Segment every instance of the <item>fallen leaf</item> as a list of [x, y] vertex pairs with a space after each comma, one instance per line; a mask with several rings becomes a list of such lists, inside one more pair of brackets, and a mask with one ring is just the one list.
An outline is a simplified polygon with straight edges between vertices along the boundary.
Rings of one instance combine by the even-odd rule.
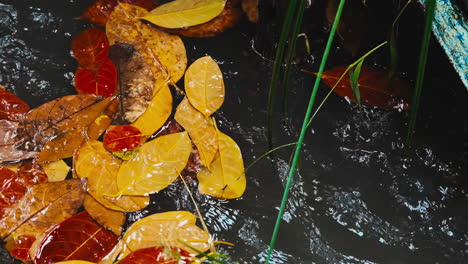
[[237, 7], [237, 1], [228, 0], [223, 11], [218, 16], [211, 20], [205, 23], [199, 25], [188, 27], [189, 28], [170, 29], [160, 28], [163, 30], [170, 33], [184, 36], [189, 37], [199, 38], [212, 37], [224, 32], [229, 29], [235, 26], [239, 22], [242, 17], [242, 12], [241, 8]]
[[0, 166], [11, 170], [15, 172], [17, 172], [17, 171], [22, 164], [21, 160], [20, 162], [13, 163], [9, 163], [1, 164]]
[[18, 177], [17, 173], [7, 168], [0, 166], [0, 218], [3, 217], [4, 212], [18, 201], [23, 197], [27, 190], [25, 185], [20, 177]]
[[246, 14], [249, 21], [253, 23], [258, 23], [259, 19], [259, 0], [242, 0], [242, 9]]
[[111, 152], [124, 152], [136, 149], [142, 142], [142, 134], [139, 129], [133, 126], [127, 125], [123, 125], [121, 126], [114, 126], [108, 130], [104, 136], [103, 140], [103, 144], [105, 149]]
[[110, 43], [120, 42], [132, 45], [144, 58], [153, 71], [153, 75], [156, 80], [155, 93], [165, 84], [170, 80], [175, 84], [183, 75], [187, 65], [187, 60], [185, 46], [179, 36], [172, 35], [158, 30], [140, 21], [139, 18], [148, 14], [148, 11], [141, 7], [120, 3], [111, 14], [106, 25], [106, 32]]
[[151, 193], [157, 192], [165, 188], [175, 180], [186, 165], [191, 151], [191, 142], [187, 132], [181, 132], [159, 137], [151, 141], [144, 144], [134, 159], [122, 163], [117, 176], [117, 182], [119, 194], [130, 195], [147, 195]]
[[118, 42], [111, 46], [110, 58], [114, 61], [118, 69], [119, 75], [119, 90], [118, 88], [120, 103], [120, 115], [123, 120], [118, 120], [123, 124], [129, 124], [133, 122], [144, 113], [151, 101], [156, 80], [153, 75], [151, 68], [145, 61], [144, 57], [130, 45], [129, 45]]
[[9, 253], [11, 256], [17, 259], [24, 261], [30, 261], [31, 259], [29, 252], [30, 249], [32, 245], [36, 239], [34, 236], [26, 235], [22, 235], [18, 237], [8, 240], [6, 244], [5, 243], [5, 248]]
[[0, 119], [6, 119], [12, 121], [18, 121], [24, 118], [25, 115], [30, 109], [28, 105], [14, 94], [6, 91], [0, 91]]
[[159, 89], [159, 90], [153, 97], [150, 102], [146, 110], [132, 125], [137, 128], [145, 135], [149, 136], [156, 132], [166, 121], [171, 114], [173, 105], [173, 100], [171, 92], [168, 86], [165, 85]]
[[151, 10], [157, 7], [157, 3], [153, 0], [96, 0], [93, 4], [89, 6], [83, 14], [81, 18], [88, 20], [92, 23], [105, 27], [109, 16], [119, 2], [132, 4], [139, 6], [148, 10]]
[[108, 97], [112, 96], [116, 92], [117, 86], [117, 71], [115, 66], [110, 59], [106, 59], [104, 63], [96, 73], [86, 70], [85, 68], [79, 67], [78, 68], [75, 75], [74, 81], [77, 92], [83, 94], [91, 94], [98, 95], [104, 97]]
[[[397, 78], [389, 79], [388, 73], [363, 66], [361, 70], [358, 82], [361, 100], [361, 103], [385, 109], [408, 109], [410, 106], [410, 87], [408, 83]], [[350, 78], [347, 73], [334, 90], [335, 93], [342, 97], [347, 98], [355, 103], [356, 100], [350, 84]], [[324, 72], [322, 76], [322, 80], [327, 86], [332, 87], [334, 86], [347, 67], [345, 66], [340, 66]]]
[[92, 262], [77, 260], [71, 260], [69, 261], [65, 261], [57, 262], [54, 264], [97, 264], [93, 262]]
[[5, 211], [4, 217], [0, 221], [0, 237], [3, 239], [13, 233], [16, 235], [30, 235], [39, 234], [45, 231], [53, 225], [58, 224], [74, 214], [81, 206], [83, 202], [85, 192], [86, 180], [77, 179], [73, 179], [60, 182], [44, 183], [32, 186], [20, 200], [11, 208]]
[[73, 55], [78, 62], [81, 68], [92, 73], [97, 73], [106, 62], [108, 60], [109, 46], [105, 32], [97, 28], [91, 28], [82, 32], [76, 37], [72, 40], [71, 48]]
[[122, 226], [124, 225], [126, 218], [125, 214], [122, 212], [109, 209], [105, 207], [91, 196], [88, 193], [85, 197], [83, 205], [85, 209], [94, 220], [102, 226], [111, 231], [116, 235], [120, 236], [122, 232]]
[[42, 240], [39, 249], [34, 258], [34, 263], [39, 264], [47, 264], [67, 260], [81, 260], [95, 262], [99, 261], [103, 257], [111, 250], [117, 242], [118, 236], [100, 226], [91, 218], [87, 212], [82, 212], [67, 219], [51, 229], [48, 233]]
[[196, 226], [196, 216], [189, 212], [183, 211], [170, 211], [172, 212], [158, 213], [143, 218], [132, 224], [125, 233], [122, 239], [122, 249], [120, 259], [124, 258], [131, 253], [140, 249], [160, 246], [180, 248], [190, 253], [197, 254], [199, 253], [188, 247], [187, 245], [200, 251], [205, 252], [210, 248], [209, 244], [210, 236], [207, 232]]
[[65, 179], [68, 174], [70, 170], [70, 168], [63, 160], [59, 160], [54, 162], [49, 163], [45, 163], [41, 164], [42, 169], [44, 170], [47, 176], [48, 182], [57, 182], [65, 180]]
[[48, 182], [48, 178], [46, 173], [43, 169], [37, 162], [37, 160], [27, 160], [22, 163], [18, 170], [18, 175], [26, 186], [30, 186], [41, 183]]
[[8, 161], [12, 161], [15, 162], [26, 159], [37, 157], [38, 152], [34, 151], [26, 151], [19, 149], [15, 146], [17, 141], [17, 129], [19, 124], [18, 122], [10, 121], [5, 119], [0, 121], [0, 163]]
[[190, 257], [190, 253], [184, 250], [179, 248], [161, 247], [152, 247], [150, 248], [143, 248], [129, 254], [125, 258], [118, 262], [120, 264], [145, 264], [149, 263], [156, 264], [187, 264], [192, 263], [193, 258]]
[[203, 169], [197, 176], [199, 183], [199, 192], [205, 194], [221, 199], [232, 199], [240, 197], [244, 193], [246, 186], [246, 182], [244, 166], [241, 151], [235, 141], [228, 136], [218, 130], [217, 129], [218, 147], [218, 151], [209, 169]]
[[[362, 47], [367, 36], [368, 28], [368, 15], [366, 7], [362, 3], [361, 1], [347, 1], [344, 6], [338, 27], [337, 32], [341, 39], [343, 40], [345, 48], [351, 52], [354, 57], [357, 54], [361, 46]], [[336, 12], [339, 4], [339, 0], [327, 0], [326, 7], [326, 17], [329, 23], [332, 25], [334, 21]]]
[[223, 77], [222, 73], [217, 63], [209, 56], [205, 56], [196, 60], [187, 70], [185, 76], [185, 88], [187, 95], [187, 97], [192, 105], [194, 107], [203, 114], [208, 117], [221, 107], [224, 101], [225, 93]]
[[149, 201], [149, 196], [130, 196], [124, 195], [114, 198], [107, 197], [106, 195], [110, 193], [118, 193], [117, 180], [117, 174], [121, 165], [121, 161], [106, 150], [101, 142], [93, 140], [89, 140], [78, 150], [74, 158], [74, 168], [77, 176], [81, 178], [88, 178], [88, 192], [99, 202], [104, 206], [110, 209], [120, 211], [135, 211], [140, 210], [148, 205]]
[[187, 98], [184, 98], [177, 108], [175, 115], [175, 120], [186, 129], [190, 136], [190, 137], [200, 153], [201, 159], [203, 165], [209, 167], [218, 149], [216, 131], [212, 121], [197, 110], [191, 105]]
[[223, 11], [226, 1], [227, 0], [200, 0], [196, 1], [190, 0], [176, 0], [160, 6], [152, 10], [149, 14], [145, 15], [142, 19], [146, 20], [156, 25], [167, 28], [179, 28], [192, 26], [202, 24], [207, 22], [218, 16]]
[[90, 139], [97, 139], [105, 132], [112, 122], [112, 118], [105, 114], [101, 114], [95, 121], [89, 125], [88, 129], [87, 134]]

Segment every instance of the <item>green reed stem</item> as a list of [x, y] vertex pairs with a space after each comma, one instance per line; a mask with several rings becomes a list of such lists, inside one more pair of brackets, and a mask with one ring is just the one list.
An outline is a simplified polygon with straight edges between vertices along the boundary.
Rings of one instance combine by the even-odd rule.
[[390, 60], [391, 60], [390, 64], [389, 77], [391, 78], [395, 75], [398, 65], [399, 58], [398, 57], [398, 52], [396, 40], [396, 29], [397, 23], [399, 20], [401, 16], [412, 1], [413, 0], [408, 0], [407, 2], [402, 8], [394, 20], [391, 27], [390, 35], [389, 40]]
[[435, 15], [436, 5], [436, 0], [426, 0], [426, 16], [422, 42], [421, 46], [418, 69], [417, 75], [416, 79], [415, 90], [412, 101], [410, 120], [405, 143], [405, 148], [407, 152], [410, 147], [415, 128], [417, 117], [424, 78], [425, 73], [425, 69], [432, 30], [432, 26]]
[[321, 80], [321, 76], [324, 70], [325, 66], [331, 47], [335, 34], [341, 15], [345, 1], [346, 0], [340, 0], [339, 6], [337, 10], [333, 25], [331, 29], [319, 69], [317, 78], [316, 79], [314, 85], [302, 126], [295, 150], [294, 157], [291, 166], [289, 170], [287, 181], [283, 195], [279, 212], [276, 221], [270, 243], [265, 263], [268, 264], [271, 258], [272, 254], [278, 234], [279, 229], [286, 205], [288, 198], [289, 193], [293, 180], [294, 175], [296, 170], [296, 166], [301, 152], [302, 146], [307, 129], [307, 123], [310, 118], [318, 89]]

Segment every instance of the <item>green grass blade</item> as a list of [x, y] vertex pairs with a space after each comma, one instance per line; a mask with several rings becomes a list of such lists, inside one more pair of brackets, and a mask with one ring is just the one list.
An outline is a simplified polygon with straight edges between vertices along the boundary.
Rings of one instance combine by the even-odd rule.
[[418, 69], [415, 86], [415, 91], [413, 95], [411, 110], [410, 120], [406, 139], [405, 144], [405, 148], [407, 152], [410, 147], [414, 133], [417, 117], [419, 106], [420, 98], [422, 91], [422, 87], [425, 73], [425, 69], [432, 30], [432, 26], [435, 15], [436, 5], [437, 4], [436, 0], [426, 0], [426, 16], [423, 37], [421, 45]]
[[245, 172], [255, 164], [265, 157], [274, 152], [280, 149], [290, 146], [296, 145], [298, 143], [294, 142], [292, 143], [290, 143], [282, 145], [270, 150], [254, 160], [249, 165], [245, 170]]
[[339, 6], [337, 10], [333, 25], [331, 29], [319, 69], [317, 78], [316, 78], [312, 92], [310, 97], [309, 102], [300, 133], [295, 150], [293, 160], [289, 171], [284, 193], [282, 199], [280, 208], [272, 235], [265, 263], [269, 264], [278, 234], [279, 229], [286, 205], [288, 198], [289, 192], [293, 181], [294, 175], [296, 171], [296, 167], [302, 149], [302, 145], [307, 129], [307, 122], [310, 118], [315, 100], [318, 88], [321, 80], [321, 76], [324, 70], [336, 31], [341, 15], [345, 1], [346, 0], [340, 0]]
[[360, 109], [362, 108], [361, 101], [359, 86], [358, 80], [359, 80], [360, 73], [364, 60], [363, 58], [357, 65], [355, 68], [350, 71], [350, 81], [352, 90]]
[[390, 78], [394, 77], [398, 67], [398, 61], [399, 63], [397, 44], [396, 42], [397, 38], [396, 36], [397, 24], [401, 16], [412, 1], [413, 0], [408, 0], [407, 2], [400, 11], [394, 20], [392, 24], [389, 39], [390, 62], [390, 66], [389, 75]]
[[225, 261], [219, 258], [226, 258], [227, 256], [220, 254], [211, 255], [201, 251], [195, 248], [181, 240], [178, 240], [178, 242], [189, 248], [194, 251], [197, 252], [198, 255], [204, 257], [209, 260], [216, 263], [221, 264], [234, 264]]

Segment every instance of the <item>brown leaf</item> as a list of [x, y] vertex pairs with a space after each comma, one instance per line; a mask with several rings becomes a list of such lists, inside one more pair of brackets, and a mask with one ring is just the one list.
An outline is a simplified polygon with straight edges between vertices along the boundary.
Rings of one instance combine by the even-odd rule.
[[90, 195], [86, 194], [83, 205], [85, 209], [94, 220], [102, 226], [111, 231], [116, 235], [120, 236], [122, 232], [122, 227], [125, 222], [126, 218], [124, 213], [106, 208]]
[[144, 57], [130, 45], [129, 45], [118, 42], [111, 46], [110, 57], [117, 67], [119, 79], [118, 90], [120, 102], [120, 111], [121, 119], [119, 124], [129, 124], [133, 122], [144, 113], [151, 101], [156, 80], [149, 65], [145, 61]]
[[[361, 69], [360, 76], [358, 81], [361, 100], [362, 103], [373, 106], [385, 109], [408, 109], [410, 106], [410, 85], [405, 81], [395, 78], [390, 79], [387, 72], [385, 72], [363, 66]], [[342, 97], [345, 97], [354, 102], [356, 102], [356, 100], [350, 84], [350, 79], [349, 74], [346, 74], [339, 84], [335, 87], [334, 92]], [[330, 87], [333, 87], [345, 70], [346, 70], [347, 66], [340, 66], [324, 72], [322, 76], [322, 81]]]
[[17, 130], [19, 123], [17, 122], [6, 120], [0, 120], [0, 162], [13, 161], [17, 161], [37, 157], [38, 153], [37, 151], [26, 151], [19, 149], [15, 146], [17, 139]]
[[249, 21], [253, 23], [258, 23], [259, 17], [259, 0], [243, 0], [242, 3], [242, 9], [246, 14]]
[[73, 179], [60, 182], [47, 183], [43, 183], [36, 185], [29, 189], [25, 195], [18, 201], [14, 207], [6, 211], [4, 216], [0, 221], [0, 237], [4, 239], [13, 233], [16, 235], [33, 235], [42, 233], [52, 226], [61, 222], [75, 214], [78, 209], [82, 205], [85, 192], [86, 180], [78, 179]]

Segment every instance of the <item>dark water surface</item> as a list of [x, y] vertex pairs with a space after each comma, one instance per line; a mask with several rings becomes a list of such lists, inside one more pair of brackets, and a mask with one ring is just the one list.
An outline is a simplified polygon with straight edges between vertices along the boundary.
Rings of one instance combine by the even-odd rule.
[[[466, 165], [468, 137], [467, 116], [467, 94], [438, 45], [432, 43], [420, 117], [413, 151], [405, 159], [401, 156], [408, 114], [365, 107], [361, 112], [357, 106], [333, 95], [316, 118], [307, 137], [300, 170], [294, 183], [272, 263], [387, 263], [391, 264], [422, 263], [468, 263], [468, 178]], [[70, 54], [71, 38], [90, 24], [71, 19], [79, 15], [91, 1], [78, 1], [0, 0], [0, 84], [8, 87], [33, 107], [63, 95], [75, 93], [72, 83], [77, 64]], [[256, 54], [251, 47], [253, 25], [244, 22], [240, 26], [217, 37], [208, 39], [184, 39], [190, 63], [201, 56], [209, 55], [218, 61], [224, 74], [226, 89], [226, 102], [216, 115], [220, 129], [237, 141], [241, 148], [246, 166], [266, 151], [266, 102], [271, 63]], [[247, 173], [248, 184], [246, 192], [240, 200], [223, 201], [196, 194], [207, 225], [217, 239], [235, 243], [235, 247], [222, 246], [220, 251], [230, 256], [231, 260], [240, 263], [261, 263], [267, 249], [283, 190], [291, 149], [285, 149], [251, 167]], [[313, 81], [312, 76], [296, 72], [293, 79], [290, 106], [291, 126], [283, 127], [280, 120], [275, 120], [274, 141], [275, 146], [295, 141]], [[152, 205], [147, 209], [128, 215], [129, 223], [154, 212], [170, 210], [195, 210], [183, 185], [175, 184], [153, 197]], [[310, 70], [316, 70], [324, 39], [313, 39], [313, 54], [307, 58]], [[349, 63], [349, 58], [342, 57], [343, 50], [339, 48], [333, 51], [330, 66]], [[2, 250], [0, 263], [12, 263]], [[319, 92], [319, 101], [329, 90], [323, 85]], [[196, 182], [191, 182], [192, 189], [196, 191]]]

